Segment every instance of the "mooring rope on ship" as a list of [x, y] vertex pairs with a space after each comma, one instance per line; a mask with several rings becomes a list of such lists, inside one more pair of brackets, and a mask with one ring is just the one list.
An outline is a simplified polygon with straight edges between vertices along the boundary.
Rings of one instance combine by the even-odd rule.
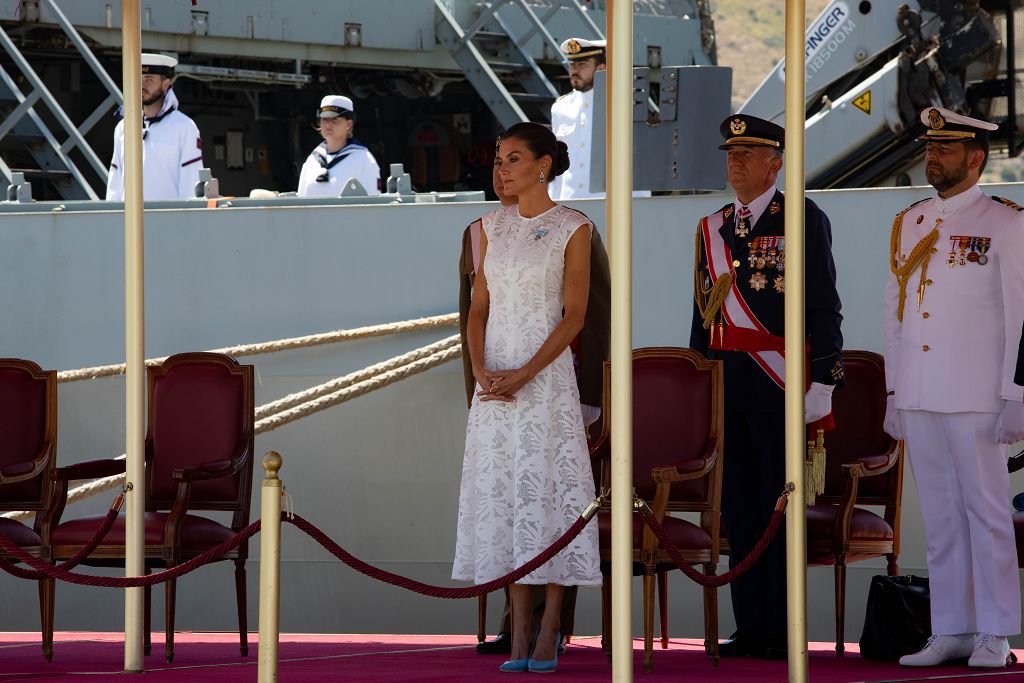
[[[416, 319], [329, 332], [271, 341], [233, 346], [210, 350], [210, 352], [233, 356], [251, 356], [281, 351], [416, 331], [422, 331], [458, 325], [458, 312], [436, 316], [430, 316]], [[126, 366], [124, 363], [61, 371], [56, 374], [58, 383], [81, 381], [124, 374]], [[146, 366], [156, 366], [165, 361], [168, 357], [160, 357], [145, 360]]]
[[[453, 335], [439, 341], [300, 392], [294, 393], [259, 407], [255, 411], [256, 421], [253, 432], [257, 435], [274, 430], [287, 424], [390, 385], [448, 362], [461, 355], [460, 335]], [[68, 494], [67, 504], [74, 503], [122, 485], [126, 479], [123, 473], [91, 481], [71, 489]], [[21, 519], [32, 515], [28, 510], [0, 515], [5, 518]], [[115, 460], [126, 459], [122, 453]]]

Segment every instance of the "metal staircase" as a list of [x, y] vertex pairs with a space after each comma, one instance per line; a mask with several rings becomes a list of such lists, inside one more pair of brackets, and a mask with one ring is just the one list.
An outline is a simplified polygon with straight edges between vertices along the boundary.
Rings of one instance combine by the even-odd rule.
[[[466, 27], [461, 26], [446, 0], [435, 0], [437, 16], [436, 36], [448, 50], [467, 78], [493, 113], [501, 126], [506, 128], [520, 121], [550, 121], [550, 106], [559, 93], [546, 74], [525, 47], [537, 35], [567, 69], [568, 63], [559, 48], [560, 43], [553, 38], [546, 28], [549, 19], [563, 8], [571, 9], [580, 20], [583, 32], [593, 39], [604, 39], [603, 34], [578, 0], [553, 0], [542, 14], [524, 0], [490, 0], [477, 5], [478, 12], [474, 20]], [[514, 35], [500, 11], [510, 12], [517, 9], [526, 16], [530, 28], [520, 35]]]
[[[80, 125], [74, 123], [19, 49], [9, 33], [0, 28], [0, 45], [13, 62], [22, 82], [32, 89], [26, 94], [15, 77], [0, 64], [0, 197], [6, 197], [17, 172], [19, 180], [49, 184], [59, 197], [67, 199], [99, 199], [90, 180], [70, 155], [75, 150], [95, 174], [93, 179], [100, 187], [106, 184], [107, 166], [85, 140], [85, 134], [113, 108], [124, 102], [120, 90], [60, 9], [55, 0], [41, 0], [108, 92], [108, 96]], [[40, 115], [44, 107], [59, 127], [55, 133]]]

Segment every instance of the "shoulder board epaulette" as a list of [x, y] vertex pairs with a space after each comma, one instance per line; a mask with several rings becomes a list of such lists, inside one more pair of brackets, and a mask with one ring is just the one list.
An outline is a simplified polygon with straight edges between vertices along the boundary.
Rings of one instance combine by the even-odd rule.
[[1017, 211], [1024, 211], [1024, 207], [1021, 206], [1013, 201], [1012, 200], [996, 196], [990, 196], [993, 200], [1006, 206]]
[[569, 92], [571, 93], [567, 93], [560, 96], [555, 100], [556, 102], [567, 97], [573, 93]]
[[928, 200], [930, 198], [926, 197], [915, 202], [910, 205], [900, 213], [905, 213], [907, 212], [915, 206], [924, 202]]

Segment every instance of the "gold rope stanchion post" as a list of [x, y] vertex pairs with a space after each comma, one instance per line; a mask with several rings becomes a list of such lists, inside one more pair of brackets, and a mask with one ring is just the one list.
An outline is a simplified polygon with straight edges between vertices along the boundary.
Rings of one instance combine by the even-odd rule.
[[278, 680], [278, 655], [280, 616], [280, 554], [281, 518], [283, 487], [278, 474], [283, 462], [279, 453], [271, 451], [264, 455], [262, 462], [265, 474], [262, 484], [261, 505], [261, 534], [260, 547], [258, 651], [258, 683], [270, 683]]

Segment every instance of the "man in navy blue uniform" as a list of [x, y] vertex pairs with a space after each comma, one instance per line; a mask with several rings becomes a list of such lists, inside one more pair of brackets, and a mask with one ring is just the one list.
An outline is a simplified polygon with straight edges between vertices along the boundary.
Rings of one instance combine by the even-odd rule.
[[[728, 178], [736, 199], [699, 222], [696, 244], [695, 300], [690, 345], [710, 359], [723, 361], [725, 381], [725, 451], [722, 505], [724, 530], [730, 546], [730, 566], [734, 566], [750, 552], [766, 527], [785, 483], [784, 368], [784, 300], [787, 251], [784, 234], [785, 197], [774, 186], [783, 161], [784, 130], [780, 126], [752, 116], [734, 114], [721, 123], [722, 149], [728, 153]], [[832, 390], [844, 383], [840, 303], [831, 248], [831, 228], [827, 217], [811, 200], [805, 202], [806, 323], [810, 385], [806, 397], [806, 422], [812, 423], [830, 417]], [[753, 656], [773, 659], [786, 657], [786, 618], [785, 543], [781, 533], [750, 571], [730, 585], [737, 632], [720, 646], [721, 657]], [[799, 258], [799, 245], [791, 245], [792, 258]]]

